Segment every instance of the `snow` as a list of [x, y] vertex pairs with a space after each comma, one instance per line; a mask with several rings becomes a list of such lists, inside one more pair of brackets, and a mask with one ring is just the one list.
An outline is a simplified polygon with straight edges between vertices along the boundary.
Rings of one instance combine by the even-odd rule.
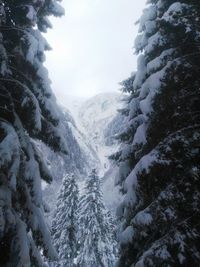
[[154, 33], [154, 31], [156, 28], [156, 21], [148, 21], [145, 23], [146, 33], [151, 34], [153, 31]]
[[164, 13], [163, 17], [166, 19], [170, 19], [170, 17], [174, 17], [178, 15], [179, 15], [179, 17], [182, 12], [182, 10], [189, 7], [189, 5], [179, 2], [174, 2], [176, 3], [171, 4], [167, 11], [167, 12]]
[[122, 162], [120, 163], [120, 167], [116, 176], [115, 177], [115, 184], [118, 185], [120, 184], [121, 180], [123, 180], [129, 173], [129, 166], [128, 161], [124, 161], [126, 162]]
[[149, 24], [149, 21], [154, 21], [156, 18], [157, 14], [157, 10], [156, 6], [153, 6], [152, 4], [151, 8], [144, 9], [143, 14], [140, 19], [139, 22], [140, 23], [139, 32], [142, 32], [144, 29], [144, 25], [145, 27], [148, 22]]
[[53, 26], [50, 20], [46, 17], [44, 19], [44, 25], [42, 25], [42, 30], [45, 34], [47, 32], [48, 28], [52, 28]]
[[29, 248], [29, 242], [27, 236], [26, 228], [26, 224], [22, 221], [19, 218], [17, 221], [17, 227], [16, 227], [18, 243], [19, 247], [19, 256], [20, 260], [17, 266], [15, 267], [22, 267], [20, 266], [26, 267], [30, 267], [30, 263]]
[[6, 134], [5, 138], [1, 141], [0, 146], [0, 167], [2, 168], [6, 166], [9, 166], [9, 176], [10, 184], [11, 188], [16, 189], [16, 175], [17, 177], [20, 161], [20, 145], [18, 137], [13, 127], [1, 121], [0, 125], [4, 130]]
[[167, 42], [167, 40], [164, 40], [163, 36], [160, 36], [162, 35], [158, 32], [155, 33], [155, 34], [151, 36], [148, 40], [147, 46], [145, 48], [145, 53], [149, 54], [154, 51], [155, 47], [160, 47], [164, 46]]
[[132, 226], [128, 226], [121, 234], [120, 232], [119, 239], [119, 240], [122, 245], [124, 244], [131, 243], [134, 236], [134, 231]]
[[6, 133], [6, 134], [5, 138], [1, 141], [0, 146], [0, 168], [8, 162], [11, 162], [13, 155], [13, 154], [18, 153], [19, 147], [19, 142], [17, 134], [12, 126], [9, 125], [3, 122], [1, 122], [1, 126], [4, 130]]
[[[30, 28], [30, 30], [26, 32], [26, 34], [23, 38], [25, 42], [28, 42], [29, 46], [27, 51], [26, 54], [26, 59], [31, 63], [35, 63], [38, 65], [39, 65], [38, 58], [38, 56], [43, 54], [45, 50], [49, 50], [50, 48], [50, 47], [46, 40], [43, 36], [39, 30], [31, 30]], [[40, 58], [42, 62], [44, 61], [44, 58]]]
[[6, 186], [5, 185], [1, 185], [0, 188], [0, 205], [2, 206], [7, 205], [8, 208], [11, 208], [11, 190]]
[[[139, 100], [137, 98], [133, 98], [128, 105], [128, 106], [130, 110], [129, 114], [129, 118], [131, 119], [135, 116], [137, 111], [138, 111], [139, 104]], [[129, 123], [126, 124], [129, 125]]]
[[116, 211], [116, 208], [120, 202], [121, 200], [121, 195], [119, 192], [119, 188], [115, 185], [116, 177], [116, 176], [118, 172], [118, 168], [113, 166], [111, 166], [108, 171], [104, 173], [102, 184], [103, 198], [106, 205], [115, 215]]
[[35, 243], [34, 242], [33, 238], [32, 237], [31, 233], [28, 233], [28, 235], [30, 246], [32, 250], [32, 254], [35, 259], [36, 259], [39, 264], [39, 266], [48, 267], [46, 264], [44, 264], [42, 257], [38, 251], [38, 250]]
[[[187, 33], [193, 31], [194, 31], [193, 25], [191, 23], [191, 18], [186, 15], [184, 15], [188, 13], [190, 16], [190, 10], [191, 6], [187, 4], [178, 2], [176, 2], [172, 4], [171, 5], [167, 11], [164, 14], [162, 18], [162, 20], [163, 20], [174, 25], [175, 26], [182, 25], [182, 27], [185, 26], [185, 33]], [[198, 29], [197, 30], [198, 32]]]
[[133, 146], [134, 145], [139, 144], [143, 144], [143, 146], [146, 142], [146, 127], [147, 127], [144, 123], [138, 127], [134, 136]]
[[25, 169], [25, 178], [27, 182], [32, 184], [32, 188], [31, 189], [33, 193], [34, 191], [34, 196], [33, 201], [37, 204], [35, 205], [40, 205], [40, 204], [42, 201], [41, 181], [40, 173], [39, 169], [39, 165], [33, 158], [26, 162]]
[[174, 208], [168, 207], [164, 212], [165, 216], [167, 217], [166, 220], [171, 220], [176, 218], [176, 210], [175, 212]]
[[142, 211], [141, 211], [138, 213], [137, 214], [132, 221], [134, 223], [138, 225], [148, 225], [152, 223], [153, 219], [151, 215], [148, 211], [149, 210], [144, 210]]
[[[98, 95], [90, 99], [78, 98], [68, 95], [64, 96], [62, 100], [61, 113], [61, 119], [63, 120], [62, 131], [65, 135], [65, 139], [68, 146], [69, 155], [63, 158], [55, 155], [47, 148], [40, 144], [38, 144], [40, 151], [47, 155], [49, 167], [49, 170], [55, 178], [52, 185], [42, 184], [46, 200], [50, 206], [52, 212], [47, 215], [49, 220], [51, 221], [56, 202], [56, 196], [61, 185], [62, 179], [66, 174], [72, 172], [77, 175], [79, 189], [82, 195], [83, 192], [84, 182], [87, 176], [87, 175], [93, 168], [97, 168], [102, 181], [103, 198], [107, 207], [114, 213], [121, 200], [121, 196], [119, 192], [119, 188], [115, 186], [115, 176], [118, 171], [118, 167], [113, 166], [107, 157], [118, 149], [118, 145], [115, 141], [110, 142], [114, 133], [116, 128], [118, 129], [118, 118], [114, 124], [113, 120], [117, 114], [117, 109], [121, 107], [121, 95], [116, 93]], [[95, 135], [98, 138], [93, 138], [94, 136], [94, 132], [92, 128], [96, 129], [97, 135]], [[86, 114], [90, 114], [90, 119], [88, 119]], [[119, 119], [121, 125], [123, 128], [123, 122]]]
[[150, 74], [153, 72], [157, 71], [158, 70], [166, 65], [166, 63], [170, 58], [171, 60], [171, 57], [176, 50], [175, 48], [169, 48], [171, 49], [164, 50], [159, 56], [152, 60], [153, 61], [148, 62], [147, 67], [147, 73]]
[[[0, 32], [0, 53], [1, 59], [0, 68], [0, 72], [3, 76], [7, 74], [12, 74], [12, 73], [8, 66], [8, 58], [5, 47], [4, 48], [3, 41], [3, 36]], [[0, 11], [1, 13], [1, 9]]]
[[115, 209], [117, 204], [120, 200], [118, 188], [113, 188], [115, 182], [113, 178], [116, 174], [116, 170], [111, 164], [108, 158], [112, 153], [116, 152], [118, 148], [118, 144], [115, 143], [111, 144], [107, 144], [105, 134], [105, 128], [108, 135], [112, 133], [111, 128], [107, 132], [107, 128], [112, 126], [110, 124], [117, 114], [117, 110], [122, 107], [120, 102], [121, 98], [121, 95], [116, 93], [107, 93], [98, 95], [88, 100], [80, 106], [78, 120], [79, 121], [77, 124], [83, 130], [86, 137], [89, 141], [99, 160], [97, 167], [99, 171], [99, 175], [102, 177], [103, 183], [103, 194], [106, 205], [113, 210]]
[[59, 4], [55, 1], [53, 1], [51, 9], [52, 9], [54, 16], [61, 16], [65, 14], [65, 9]]
[[32, 110], [34, 121], [34, 127], [36, 131], [40, 131], [41, 129], [41, 111], [38, 100], [36, 97], [29, 88], [25, 85], [18, 81], [15, 82], [20, 85], [22, 88], [24, 92], [24, 94], [22, 102], [22, 107], [25, 108], [29, 108], [30, 103], [31, 103], [33, 110]]
[[48, 258], [52, 260], [56, 260], [57, 258], [57, 254], [54, 248], [51, 244], [51, 235], [50, 230], [43, 218], [44, 215], [42, 210], [39, 208], [33, 205], [31, 205], [32, 215], [31, 226], [34, 232], [35, 231], [39, 231], [41, 236], [42, 241], [44, 242], [44, 249], [46, 250]]
[[155, 162], [164, 164], [168, 164], [168, 161], [160, 159], [159, 160], [159, 156], [156, 150], [152, 150], [150, 153], [142, 157], [138, 163], [136, 164], [134, 168], [128, 176], [125, 181], [124, 188], [126, 191], [127, 192], [122, 202], [122, 205], [134, 207], [136, 203], [137, 199], [136, 192], [137, 192], [138, 184], [138, 176], [143, 172], [149, 173], [150, 168]]
[[[122, 95], [115, 93], [108, 93], [104, 94], [100, 94], [90, 99], [73, 99], [70, 95], [65, 97], [66, 98], [62, 102], [70, 111], [73, 116], [76, 124], [79, 131], [86, 138], [84, 138], [92, 148], [92, 150], [96, 153], [99, 163], [97, 163], [98, 170], [102, 170], [101, 177], [108, 170], [110, 165], [109, 161], [107, 157], [117, 150], [118, 146], [115, 144], [111, 146], [106, 145], [106, 142], [104, 134], [105, 130], [109, 124], [114, 118], [117, 114], [117, 109], [121, 108], [120, 100]], [[85, 146], [78, 132], [73, 131], [74, 135], [79, 139], [80, 146], [83, 147]]]
[[178, 253], [178, 255], [177, 255], [180, 263], [181, 265], [185, 263], [183, 262], [187, 259], [186, 258], [182, 253]]
[[[155, 5], [150, 5], [152, 6], [147, 9], [144, 9], [143, 14], [139, 21], [139, 34], [136, 38], [135, 41], [135, 45], [136, 53], [142, 52], [144, 49], [148, 44], [149, 35], [151, 35], [154, 31], [156, 26], [156, 22], [155, 19], [157, 15], [157, 9]], [[144, 34], [143, 35], [143, 31], [145, 28], [146, 33]]]
[[144, 261], [142, 258], [140, 261], [135, 264], [131, 265], [131, 267], [145, 267]]
[[37, 17], [37, 13], [33, 6], [31, 5], [26, 6], [28, 7], [28, 13], [26, 14], [26, 18], [27, 18], [31, 21], [33, 25], [35, 25]]
[[2, 207], [0, 205], [0, 232], [4, 232], [5, 225], [4, 212]]
[[162, 258], [160, 259], [166, 260], [171, 257], [170, 254], [167, 249], [167, 246], [163, 245], [164, 246], [157, 246], [156, 256]]
[[141, 86], [146, 77], [146, 61], [144, 55], [141, 55], [138, 57], [138, 61], [137, 66], [138, 70], [135, 77], [133, 84], [133, 87], [136, 88], [142, 87]]
[[140, 260], [133, 266], [136, 267], [145, 267], [145, 258], [152, 257], [153, 254], [155, 256], [153, 257], [159, 258], [165, 260], [169, 259], [171, 257], [170, 254], [167, 249], [166, 245], [164, 245], [160, 246], [159, 242], [155, 242], [150, 248], [146, 250], [140, 258]]
[[141, 101], [140, 102], [140, 108], [143, 114], [147, 115], [152, 112], [152, 101], [156, 93], [158, 93], [158, 91], [160, 88], [162, 84], [162, 80], [163, 80], [166, 74], [166, 71], [168, 67], [170, 64], [170, 62], [168, 62], [167, 66], [166, 66], [162, 69], [161, 70], [154, 73], [146, 80], [142, 86], [140, 94]]

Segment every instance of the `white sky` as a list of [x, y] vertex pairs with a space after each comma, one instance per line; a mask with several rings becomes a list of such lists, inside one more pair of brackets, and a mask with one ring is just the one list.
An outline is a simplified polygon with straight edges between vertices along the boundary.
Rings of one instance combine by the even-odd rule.
[[65, 8], [66, 16], [61, 18], [52, 19], [53, 29], [49, 31], [46, 37], [51, 46], [54, 50], [47, 53], [47, 59], [46, 63], [52, 82], [53, 89], [59, 100], [66, 95], [74, 95], [82, 97], [87, 97], [92, 96], [101, 92], [116, 91], [120, 88], [119, 82], [127, 78], [136, 68], [136, 57], [133, 50], [134, 40], [137, 34], [138, 26], [133, 25], [139, 18], [145, 5], [146, 0], [63, 0], [62, 4]]

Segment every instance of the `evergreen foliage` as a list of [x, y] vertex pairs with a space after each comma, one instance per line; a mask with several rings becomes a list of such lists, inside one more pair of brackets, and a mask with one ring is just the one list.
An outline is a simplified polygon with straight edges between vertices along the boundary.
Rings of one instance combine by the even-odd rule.
[[78, 247], [77, 238], [78, 227], [77, 223], [78, 223], [77, 211], [79, 198], [78, 193], [79, 195], [78, 187], [76, 183], [74, 175], [68, 175], [64, 177], [64, 178], [60, 193], [59, 194], [56, 210], [52, 225], [53, 237], [55, 247], [58, 253], [58, 262], [53, 265], [55, 267], [70, 267], [74, 266], [74, 261], [77, 256]]
[[79, 220], [79, 233], [78, 237], [79, 247], [79, 253], [77, 259], [77, 266], [82, 267], [113, 267], [116, 259], [116, 247], [117, 247], [114, 234], [113, 227], [111, 220], [111, 215], [107, 211], [103, 203], [101, 190], [100, 185], [100, 180], [95, 170], [93, 170], [86, 182], [86, 185], [84, 194], [81, 198], [78, 210]]
[[51, 259], [55, 259], [56, 255], [55, 251], [51, 244], [50, 232], [45, 223], [43, 214], [44, 212], [41, 188], [41, 178], [47, 182], [51, 182], [52, 178], [35, 144], [34, 139], [40, 139], [55, 150], [65, 152], [66, 150], [64, 142], [59, 131], [59, 118], [54, 97], [52, 94], [48, 77], [47, 72], [43, 65], [45, 58], [44, 51], [51, 49], [41, 33], [46, 31], [51, 26], [47, 18], [50, 15], [59, 16], [63, 14], [63, 10], [55, 0], [0, 0], [0, 121], [0, 266], [27, 267], [32, 266], [43, 266], [43, 257], [47, 257]]
[[199, 95], [200, 81], [199, 71], [200, 67], [200, 6], [198, 0], [187, 1], [183, 0], [177, 2], [173, 0], [148, 0], [149, 4], [140, 20], [140, 32], [135, 44], [136, 52], [140, 54], [138, 60], [138, 70], [128, 80], [123, 83], [124, 91], [131, 92], [126, 107], [123, 112], [126, 116], [127, 127], [120, 135], [122, 144], [120, 151], [114, 156], [120, 167], [117, 181], [124, 195], [123, 201], [118, 208], [118, 216], [121, 220], [120, 241], [120, 257], [118, 266], [125, 267], [174, 267], [189, 266], [198, 267], [200, 262], [200, 228], [199, 224], [200, 214], [200, 125], [200, 99]]

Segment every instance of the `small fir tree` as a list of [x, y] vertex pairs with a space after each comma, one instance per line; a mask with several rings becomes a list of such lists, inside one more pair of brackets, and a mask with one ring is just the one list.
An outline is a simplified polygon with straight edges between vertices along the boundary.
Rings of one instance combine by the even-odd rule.
[[85, 191], [83, 196], [81, 197], [78, 211], [79, 217], [79, 233], [78, 237], [79, 245], [79, 254], [77, 258], [77, 265], [80, 267], [101, 267], [113, 267], [116, 259], [116, 246], [117, 248], [115, 237], [113, 233], [113, 226], [111, 222], [111, 218], [110, 214], [108, 214], [103, 202], [101, 189], [100, 186], [100, 180], [97, 175], [96, 170], [93, 170], [86, 183]]
[[74, 175], [68, 175], [64, 177], [63, 184], [60, 191], [57, 203], [57, 206], [52, 224], [53, 242], [58, 253], [58, 262], [54, 263], [54, 267], [74, 267], [74, 261], [77, 256], [77, 244], [78, 246], [77, 239], [78, 225], [77, 210], [78, 206], [79, 194], [78, 187]]

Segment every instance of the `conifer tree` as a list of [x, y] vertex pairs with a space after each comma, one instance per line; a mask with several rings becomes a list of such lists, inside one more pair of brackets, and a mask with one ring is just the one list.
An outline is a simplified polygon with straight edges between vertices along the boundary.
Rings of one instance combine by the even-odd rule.
[[200, 81], [199, 71], [200, 67], [200, 8], [199, 1], [150, 0], [148, 6], [140, 20], [140, 32], [135, 44], [136, 52], [140, 54], [138, 60], [138, 70], [128, 80], [123, 83], [124, 90], [130, 92], [125, 109], [123, 111], [127, 118], [127, 127], [119, 136], [122, 142], [120, 151], [112, 157], [118, 161], [120, 167], [117, 181], [124, 195], [123, 201], [118, 208], [118, 215], [121, 220], [120, 243], [120, 257], [118, 266], [125, 267], [164, 267], [199, 266], [200, 258], [200, 229], [199, 225], [200, 213], [200, 145], [200, 99], [199, 95]]
[[58, 198], [57, 205], [54, 218], [52, 224], [53, 239], [53, 243], [58, 253], [58, 262], [53, 264], [54, 267], [74, 267], [74, 261], [77, 255], [77, 250], [78, 244], [77, 240], [78, 224], [77, 211], [79, 198], [78, 193], [79, 195], [78, 187], [74, 175], [66, 175], [63, 180], [63, 182]]
[[79, 217], [79, 233], [78, 237], [79, 245], [79, 254], [77, 258], [77, 266], [82, 267], [92, 267], [96, 266], [109, 267], [113, 267], [116, 259], [116, 243], [113, 232], [113, 227], [111, 221], [111, 217], [108, 213], [103, 203], [102, 194], [100, 186], [100, 180], [95, 169], [91, 173], [86, 183], [85, 191], [83, 196], [81, 197], [78, 211]]
[[44, 212], [41, 188], [41, 178], [47, 182], [51, 182], [52, 178], [35, 144], [34, 139], [40, 139], [55, 150], [65, 152], [66, 150], [62, 135], [59, 131], [59, 116], [54, 97], [52, 94], [48, 77], [47, 72], [43, 65], [45, 57], [44, 52], [50, 48], [41, 33], [51, 26], [47, 18], [48, 15], [62, 15], [63, 11], [56, 0], [0, 0], [0, 121], [0, 266], [25, 267], [43, 266], [43, 256], [53, 259], [57, 256], [51, 242], [50, 231], [46, 225], [43, 214]]

